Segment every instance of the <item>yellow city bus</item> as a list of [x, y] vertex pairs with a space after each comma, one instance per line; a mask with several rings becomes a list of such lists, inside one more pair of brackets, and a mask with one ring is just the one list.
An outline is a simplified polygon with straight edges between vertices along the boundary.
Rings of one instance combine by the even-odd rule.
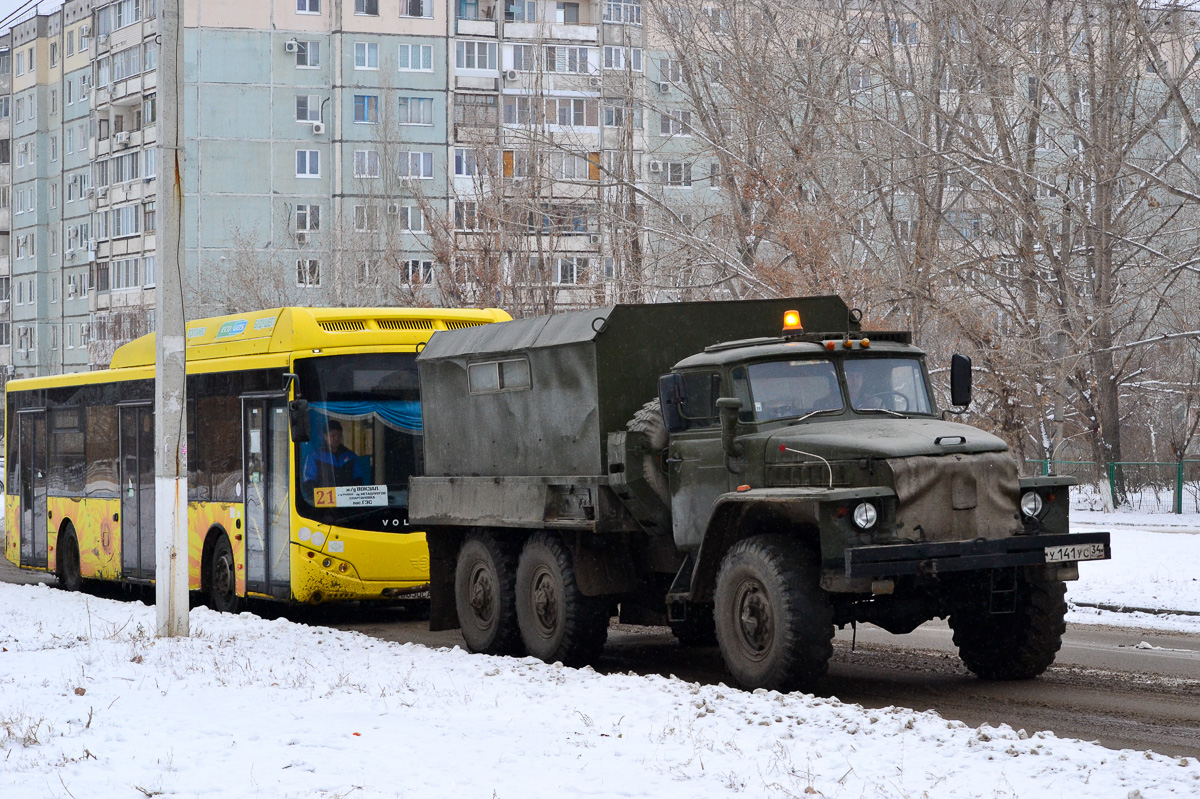
[[[422, 467], [421, 414], [415, 355], [434, 332], [508, 320], [503, 310], [283, 308], [189, 322], [187, 326], [187, 447], [190, 589], [204, 593], [211, 607], [233, 612], [246, 597], [310, 603], [398, 598], [425, 590], [429, 566], [424, 534], [407, 528], [407, 480]], [[117, 349], [108, 370], [9, 381], [6, 392], [6, 558], [21, 568], [56, 573], [62, 586], [77, 591], [85, 579], [151, 584], [155, 577], [154, 337], [150, 334]]]

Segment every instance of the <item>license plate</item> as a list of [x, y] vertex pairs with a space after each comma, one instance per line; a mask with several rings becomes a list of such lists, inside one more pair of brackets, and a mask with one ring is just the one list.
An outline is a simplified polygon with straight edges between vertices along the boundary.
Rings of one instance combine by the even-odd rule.
[[1092, 544], [1052, 546], [1045, 548], [1045, 563], [1055, 563], [1105, 559], [1105, 546], [1099, 542]]

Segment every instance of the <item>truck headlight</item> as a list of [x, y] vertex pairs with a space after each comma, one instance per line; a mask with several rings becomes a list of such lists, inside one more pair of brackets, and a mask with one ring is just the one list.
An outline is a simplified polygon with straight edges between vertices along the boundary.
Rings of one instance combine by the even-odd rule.
[[874, 526], [878, 519], [878, 513], [874, 505], [868, 502], [862, 502], [853, 510], [853, 519], [856, 525], [861, 529], [866, 530]]
[[1043, 500], [1037, 492], [1029, 491], [1022, 496], [1020, 502], [1020, 507], [1022, 511], [1026, 516], [1035, 517], [1039, 515], [1043, 508]]

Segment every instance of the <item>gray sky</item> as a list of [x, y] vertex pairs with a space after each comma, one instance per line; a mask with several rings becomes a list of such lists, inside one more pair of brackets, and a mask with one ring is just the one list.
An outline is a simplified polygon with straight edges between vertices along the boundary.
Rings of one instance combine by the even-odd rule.
[[[27, 0], [0, 0], [0, 20], [6, 20], [12, 13], [26, 5]], [[52, 11], [58, 8], [62, 5], [62, 0], [42, 0], [39, 5], [39, 11], [44, 14]], [[6, 29], [12, 24], [7, 21], [1, 28]], [[33, 7], [31, 4], [29, 11], [32, 11]]]

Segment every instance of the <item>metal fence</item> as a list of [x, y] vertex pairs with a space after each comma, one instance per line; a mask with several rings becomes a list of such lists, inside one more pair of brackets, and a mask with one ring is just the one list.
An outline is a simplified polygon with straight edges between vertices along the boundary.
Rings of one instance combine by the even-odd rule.
[[1098, 464], [1094, 462], [1027, 460], [1028, 469], [1039, 474], [1060, 474], [1075, 476], [1080, 483], [1072, 491], [1075, 507], [1082, 509], [1102, 510], [1116, 504], [1113, 500], [1121, 487], [1124, 492], [1124, 500], [1119, 507], [1150, 513], [1200, 513], [1200, 460], [1187, 460], [1180, 462], [1114, 462]]

